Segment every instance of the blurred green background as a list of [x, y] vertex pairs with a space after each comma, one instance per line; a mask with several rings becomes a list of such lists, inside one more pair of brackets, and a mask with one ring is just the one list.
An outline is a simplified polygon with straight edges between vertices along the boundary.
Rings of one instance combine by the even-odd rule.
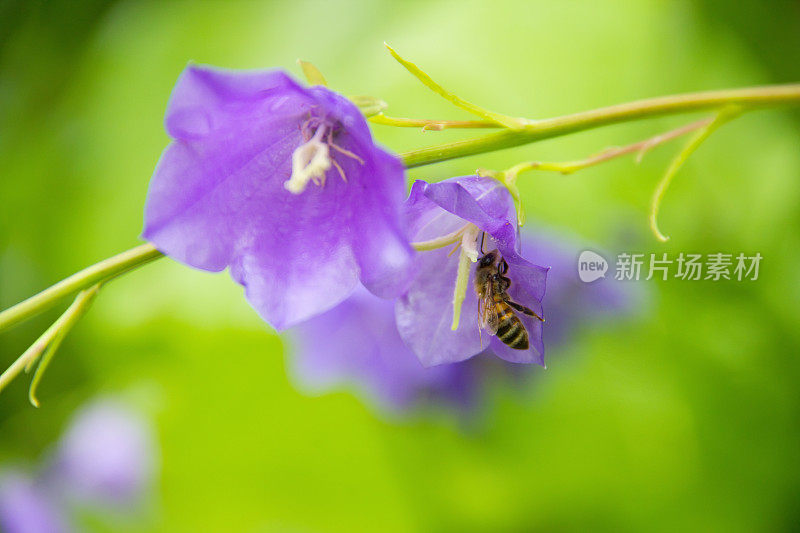
[[[156, 511], [129, 530], [182, 531], [468, 531], [476, 530], [781, 531], [796, 529], [800, 518], [800, 322], [797, 315], [800, 298], [800, 114], [786, 109], [750, 113], [715, 133], [679, 174], [662, 207], [661, 226], [673, 238], [663, 246], [646, 229], [651, 191], [678, 145], [657, 148], [637, 167], [629, 157], [571, 175], [530, 174], [520, 180], [531, 223], [564, 228], [608, 249], [648, 252], [760, 252], [764, 257], [758, 282], [646, 282], [653, 302], [637, 319], [582, 330], [566, 348], [549, 352], [547, 365], [523, 394], [494, 386], [480, 422], [467, 431], [457, 417], [441, 412], [403, 419], [381, 416], [348, 392], [308, 398], [295, 391], [286, 374], [283, 343], [257, 318], [227, 275], [196, 272], [165, 259], [116, 281], [105, 290], [88, 316], [67, 339], [41, 386], [39, 411], [27, 404], [27, 381], [21, 378], [0, 396], [0, 461], [38, 457], [58, 436], [72, 409], [99, 392], [132, 391], [154, 412], [163, 450]], [[508, 114], [538, 118], [667, 93], [800, 80], [800, 8], [797, 2], [534, 1], [318, 2], [0, 2], [0, 307], [7, 307], [90, 263], [137, 244], [148, 179], [167, 141], [161, 122], [171, 87], [188, 60], [235, 68], [280, 67], [297, 73], [296, 58], [311, 60], [343, 93], [379, 95], [397, 117], [468, 118], [422, 87], [386, 54], [384, 39], [462, 97]], [[512, 150], [415, 169], [411, 178], [439, 179], [470, 173], [477, 167], [503, 168], [520, 161], [575, 159], [610, 145], [632, 142], [686, 122], [686, 116], [616, 126]], [[57, 310], [0, 335], [0, 364], [9, 365], [57, 314]], [[465, 136], [458, 132], [397, 131], [375, 126], [377, 139], [397, 151]]]

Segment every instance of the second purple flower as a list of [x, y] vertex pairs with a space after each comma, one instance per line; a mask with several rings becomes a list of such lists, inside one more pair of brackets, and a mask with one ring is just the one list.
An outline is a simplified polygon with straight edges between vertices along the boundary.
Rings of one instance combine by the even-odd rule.
[[[507, 264], [505, 275], [510, 282], [507, 293], [513, 301], [527, 308], [540, 317], [544, 317], [541, 302], [544, 295], [547, 269], [529, 262], [519, 255], [516, 214], [512, 197], [506, 188], [496, 180], [475, 176], [465, 176], [431, 184], [421, 181], [416, 182], [404, 207], [412, 239], [422, 251], [416, 255], [415, 278], [409, 289], [398, 301], [396, 307], [397, 326], [403, 340], [417, 355], [425, 366], [463, 361], [487, 349], [508, 362], [544, 364], [541, 320], [520, 312], [516, 313], [529, 336], [526, 349], [515, 349], [501, 341], [502, 330], [494, 337], [481, 319], [482, 311], [475, 288], [476, 265], [486, 252], [495, 251]], [[461, 290], [455, 288], [457, 278], [462, 280]]]

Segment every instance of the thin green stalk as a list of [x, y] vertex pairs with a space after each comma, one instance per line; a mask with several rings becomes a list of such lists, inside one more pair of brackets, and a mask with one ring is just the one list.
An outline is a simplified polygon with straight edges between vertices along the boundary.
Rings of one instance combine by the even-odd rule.
[[148, 243], [136, 247], [104, 260], [78, 272], [33, 296], [0, 313], [0, 332], [50, 307], [58, 300], [94, 284], [138, 267], [164, 255], [152, 245]]
[[518, 130], [506, 130], [472, 139], [454, 142], [405, 152], [401, 156], [407, 168], [411, 168], [462, 157], [504, 149], [616, 123], [666, 115], [721, 108], [730, 105], [740, 105], [745, 111], [772, 106], [800, 104], [800, 83], [770, 86], [700, 92], [646, 99], [548, 119], [538, 120]]
[[423, 131], [440, 131], [446, 129], [477, 129], [498, 128], [502, 126], [492, 121], [480, 120], [442, 120], [405, 118], [388, 116], [382, 113], [379, 113], [369, 117], [369, 122], [377, 124], [395, 127], [405, 127], [422, 128]]
[[[68, 331], [86, 311], [94, 299], [101, 284], [97, 284], [88, 290], [82, 291], [66, 311], [0, 376], [0, 392], [4, 389], [15, 377], [27, 369], [31, 368], [43, 353], [47, 350], [53, 353], [54, 344], [60, 336]], [[32, 401], [35, 406], [35, 385], [32, 389]], [[42, 375], [37, 368], [37, 375]], [[35, 380], [38, 385], [39, 378]]]
[[[96, 297], [103, 283], [97, 283], [88, 289], [81, 291], [73, 303], [48, 330], [43, 337], [48, 334], [51, 330], [55, 332], [50, 339], [45, 351], [41, 356], [40, 361], [32, 379], [29, 390], [29, 400], [34, 407], [40, 406], [36, 393], [45, 372], [63, 340], [69, 332], [88, 310]], [[26, 366], [26, 370], [33, 365], [36, 359], [32, 358]], [[6, 385], [1, 383], [0, 390]], [[14, 375], [8, 378], [13, 379]]]
[[626, 146], [609, 148], [580, 160], [560, 162], [533, 161], [520, 163], [504, 171], [507, 181], [515, 182], [520, 173], [534, 170], [559, 172], [563, 174], [569, 174], [632, 153], [637, 153], [637, 164], [646, 152], [660, 145], [678, 137], [707, 126], [715, 119], [713, 117], [700, 120], [684, 126]]
[[470, 224], [469, 222], [459, 229], [446, 235], [426, 241], [411, 243], [411, 246], [418, 251], [428, 251], [438, 249], [455, 243], [460, 240], [461, 240], [462, 236]]
[[737, 117], [741, 112], [740, 108], [734, 106], [722, 110], [713, 121], [695, 134], [675, 157], [657, 186], [651, 203], [650, 222], [650, 229], [659, 241], [665, 242], [670, 239], [660, 231], [657, 220], [661, 201], [672, 180], [689, 157], [714, 131], [727, 122]]
[[471, 103], [446, 90], [415, 64], [403, 58], [390, 46], [384, 42], [384, 45], [395, 59], [426, 86], [434, 92], [458, 107], [476, 115], [484, 119], [492, 121], [499, 125], [514, 129], [518, 129], [524, 127], [529, 121], [519, 118], [512, 117], [491, 111]]

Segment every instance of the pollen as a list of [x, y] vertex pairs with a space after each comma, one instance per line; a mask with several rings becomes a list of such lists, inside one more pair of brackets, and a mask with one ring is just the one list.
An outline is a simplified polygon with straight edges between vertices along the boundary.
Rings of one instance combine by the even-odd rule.
[[293, 194], [299, 194], [305, 191], [309, 181], [313, 181], [315, 185], [324, 186], [326, 173], [333, 166], [327, 142], [322, 140], [326, 132], [327, 128], [320, 126], [312, 138], [297, 148], [292, 155], [292, 172], [289, 180], [284, 183], [284, 187]]
[[[289, 180], [284, 183], [284, 187], [295, 195], [304, 192], [309, 182], [321, 187], [325, 185], [327, 172], [333, 167], [337, 171], [343, 182], [347, 183], [347, 176], [341, 164], [337, 162], [331, 149], [344, 156], [354, 160], [361, 165], [365, 164], [364, 160], [354, 153], [337, 145], [334, 141], [334, 132], [336, 126], [312, 117], [301, 128], [306, 142], [299, 146], [292, 154], [292, 172]], [[308, 131], [317, 126], [312, 137]]]

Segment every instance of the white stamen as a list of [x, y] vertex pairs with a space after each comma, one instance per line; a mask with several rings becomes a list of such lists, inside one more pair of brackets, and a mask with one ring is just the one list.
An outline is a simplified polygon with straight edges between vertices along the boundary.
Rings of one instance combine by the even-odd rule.
[[326, 172], [331, 168], [331, 160], [329, 156], [329, 149], [327, 143], [319, 141], [325, 133], [326, 128], [321, 126], [310, 140], [299, 147], [292, 153], [292, 173], [290, 179], [284, 182], [284, 187], [293, 194], [300, 194], [305, 190], [309, 181], [313, 181], [317, 185], [324, 185]]
[[478, 237], [481, 231], [475, 224], [469, 224], [462, 235], [461, 246], [463, 253], [467, 255], [472, 262], [476, 262], [481, 254], [480, 253], [478, 242]]

